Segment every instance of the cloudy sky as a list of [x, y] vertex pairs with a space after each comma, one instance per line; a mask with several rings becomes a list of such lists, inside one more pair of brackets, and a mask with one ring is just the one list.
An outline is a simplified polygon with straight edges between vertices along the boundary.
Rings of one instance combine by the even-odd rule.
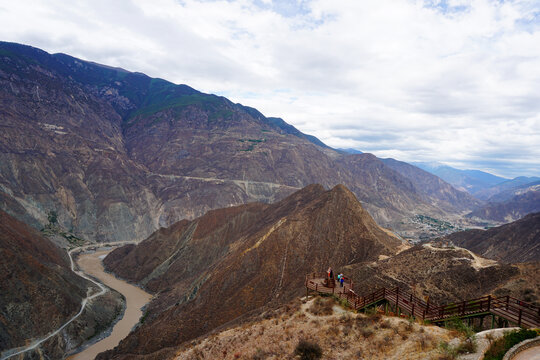
[[192, 0], [93, 0], [89, 1], [39, 0], [0, 0], [0, 39], [33, 45], [49, 52], [60, 52], [189, 85], [201, 91], [223, 95], [236, 102], [255, 107], [268, 116], [277, 116], [334, 147], [351, 147], [383, 157], [392, 157], [406, 161], [438, 161], [460, 168], [480, 169], [504, 176], [540, 175], [540, 1], [390, 0], [240, 0], [236, 1]]

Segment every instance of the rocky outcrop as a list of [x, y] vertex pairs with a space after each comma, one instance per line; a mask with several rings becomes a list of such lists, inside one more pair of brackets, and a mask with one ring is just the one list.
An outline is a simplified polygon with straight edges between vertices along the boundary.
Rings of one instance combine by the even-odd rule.
[[[321, 185], [311, 185], [272, 205], [254, 204], [216, 210], [190, 222], [184, 220], [170, 228], [158, 231], [138, 246], [116, 250], [104, 260], [107, 267], [120, 275], [136, 281], [159, 295], [150, 305], [146, 322], [121, 343], [117, 349], [101, 358], [128, 358], [134, 354], [151, 354], [165, 347], [177, 345], [251, 313], [287, 302], [304, 291], [304, 275], [309, 272], [325, 270], [329, 265], [342, 266], [352, 263], [375, 260], [381, 255], [390, 255], [396, 252], [401, 241], [380, 229], [350, 191], [340, 184], [327, 192]], [[156, 333], [163, 334], [159, 337], [149, 336]]]

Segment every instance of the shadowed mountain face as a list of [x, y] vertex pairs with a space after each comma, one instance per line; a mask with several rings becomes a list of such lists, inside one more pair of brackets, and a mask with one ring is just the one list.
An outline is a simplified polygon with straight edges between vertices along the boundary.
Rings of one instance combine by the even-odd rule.
[[69, 260], [64, 252], [48, 240], [40, 236], [36, 231], [2, 211], [0, 213], [0, 351], [24, 345], [26, 340], [45, 335], [58, 327], [64, 322], [79, 311], [81, 300], [85, 298], [88, 282], [71, 272]]
[[62, 54], [51, 55], [35, 48], [9, 43], [0, 43], [0, 114], [3, 130], [0, 134], [0, 208], [38, 228], [46, 224], [48, 212], [56, 211], [60, 225], [81, 237], [99, 240], [141, 240], [160, 227], [168, 226], [182, 219], [194, 219], [212, 209], [256, 201], [269, 203], [274, 202], [309, 184], [319, 183], [328, 188], [342, 182], [353, 191], [380, 224], [400, 229], [403, 220], [421, 212], [444, 216], [471, 209], [476, 201], [451, 188], [424, 187], [412, 172], [406, 176], [392, 169], [371, 154], [346, 155], [329, 148], [314, 137], [302, 133], [279, 118], [267, 118], [254, 109], [230, 102], [226, 98], [201, 93], [185, 85], [175, 85], [164, 80], [84, 61]]
[[511, 180], [506, 181], [490, 187], [476, 193], [475, 196], [490, 202], [501, 202], [509, 200], [513, 197], [524, 193], [528, 191], [538, 190], [540, 187], [540, 178], [536, 177], [517, 177]]
[[476, 218], [501, 222], [509, 222], [517, 220], [531, 213], [540, 212], [540, 187], [536, 186], [535, 190], [528, 191], [514, 196], [507, 201], [490, 203], [475, 210], [467, 215], [468, 218]]
[[[330, 263], [336, 266], [375, 260], [381, 255], [393, 255], [401, 242], [380, 229], [350, 191], [340, 184], [328, 192], [319, 185], [311, 185], [273, 205], [251, 204], [212, 211], [193, 221], [182, 221], [167, 229], [162, 229], [137, 246], [125, 247], [114, 251], [105, 260], [106, 267], [119, 275], [137, 282], [159, 295], [150, 305], [145, 323], [121, 343], [117, 350], [100, 358], [128, 358], [134, 354], [147, 354], [151, 358], [160, 349], [177, 345], [239, 318], [289, 301], [303, 292], [304, 275], [309, 272], [325, 270]], [[162, 334], [157, 337], [150, 334]]]
[[442, 240], [448, 240], [457, 245], [468, 249], [476, 253], [485, 257], [509, 263], [513, 263], [533, 261], [540, 261], [540, 213], [533, 213], [517, 221], [501, 226], [487, 230], [471, 230], [455, 233], [447, 236]]

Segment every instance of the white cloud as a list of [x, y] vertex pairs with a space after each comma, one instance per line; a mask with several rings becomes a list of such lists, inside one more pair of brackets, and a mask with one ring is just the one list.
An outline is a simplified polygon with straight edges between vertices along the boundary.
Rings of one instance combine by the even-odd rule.
[[434, 1], [380, 0], [366, 1], [296, 0], [256, 0], [220, 1], [202, 0], [110, 1], [74, 2], [28, 0], [17, 2], [1, 0], [0, 5], [0, 35], [3, 40], [26, 43], [53, 52], [61, 52], [189, 85], [203, 91], [222, 94], [234, 101], [258, 108], [267, 115], [280, 117], [333, 146], [355, 147], [382, 156], [393, 156], [406, 161], [438, 161], [491, 170], [507, 176], [540, 174], [540, 24], [540, 4], [536, 1], [504, 1], [470, 0]]

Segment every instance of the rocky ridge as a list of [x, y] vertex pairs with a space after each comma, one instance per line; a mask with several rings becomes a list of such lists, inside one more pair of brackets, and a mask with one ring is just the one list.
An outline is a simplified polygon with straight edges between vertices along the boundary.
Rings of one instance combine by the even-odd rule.
[[[190, 221], [183, 221], [157, 232], [137, 246], [118, 249], [105, 259], [106, 267], [117, 274], [137, 282], [159, 295], [149, 306], [145, 323], [121, 343], [115, 351], [101, 357], [120, 359], [136, 355], [152, 358], [161, 349], [177, 345], [238, 319], [287, 302], [304, 292], [304, 274], [332, 265], [342, 266], [352, 263], [377, 260], [382, 254], [388, 256], [395, 253], [401, 241], [380, 229], [350, 191], [340, 184], [327, 192], [321, 185], [311, 185], [272, 205], [252, 204], [212, 211], [200, 218]], [[149, 335], [153, 333], [163, 334], [158, 338]]]

